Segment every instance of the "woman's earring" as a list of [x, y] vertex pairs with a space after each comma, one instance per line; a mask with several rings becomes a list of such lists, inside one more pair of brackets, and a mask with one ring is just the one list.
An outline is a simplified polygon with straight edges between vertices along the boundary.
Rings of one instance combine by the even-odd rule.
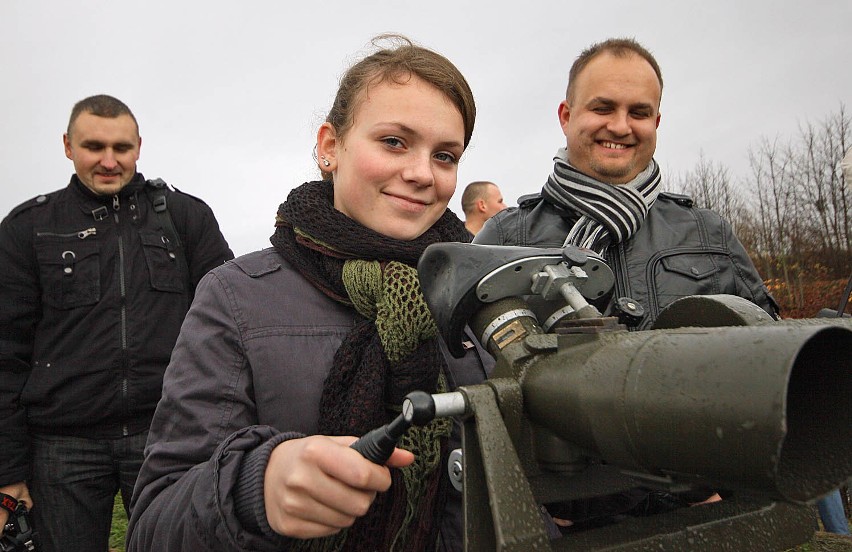
[[324, 166], [327, 167], [331, 166], [330, 165], [330, 162], [323, 156], [321, 156], [322, 161]]

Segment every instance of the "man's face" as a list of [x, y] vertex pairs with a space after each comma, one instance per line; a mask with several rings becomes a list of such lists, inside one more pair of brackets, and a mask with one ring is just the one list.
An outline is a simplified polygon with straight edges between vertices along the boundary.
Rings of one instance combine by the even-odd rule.
[[600, 181], [613, 184], [623, 184], [629, 182], [647, 167], [654, 155], [656, 144], [656, 131], [660, 120], [659, 107], [661, 96], [661, 85], [651, 65], [641, 57], [632, 53], [624, 57], [616, 57], [609, 53], [603, 53], [592, 59], [575, 79], [573, 98], [560, 104], [559, 115], [561, 126], [566, 137], [569, 162], [583, 173]]
[[114, 118], [100, 117], [84, 111], [73, 123], [70, 133], [63, 136], [66, 157], [73, 162], [77, 176], [86, 187], [97, 195], [114, 195], [132, 180], [136, 172], [136, 163], [140, 155], [141, 141], [135, 121], [128, 115], [121, 115]]
[[484, 204], [485, 208], [484, 213], [487, 219], [501, 211], [507, 208], [502, 195], [499, 189], [496, 185], [490, 185], [485, 189], [487, 190], [484, 199]]

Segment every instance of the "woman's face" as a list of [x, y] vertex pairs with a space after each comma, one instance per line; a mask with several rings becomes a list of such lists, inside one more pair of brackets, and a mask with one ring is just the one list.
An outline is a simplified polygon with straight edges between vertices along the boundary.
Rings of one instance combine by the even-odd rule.
[[464, 150], [464, 128], [461, 113], [441, 91], [413, 75], [404, 85], [386, 81], [368, 88], [356, 108], [352, 125], [342, 139], [328, 122], [323, 125], [318, 133], [318, 152], [329, 161], [334, 183], [334, 207], [359, 223], [377, 232], [399, 240], [411, 240], [420, 236], [442, 216], [456, 187], [458, 162]]

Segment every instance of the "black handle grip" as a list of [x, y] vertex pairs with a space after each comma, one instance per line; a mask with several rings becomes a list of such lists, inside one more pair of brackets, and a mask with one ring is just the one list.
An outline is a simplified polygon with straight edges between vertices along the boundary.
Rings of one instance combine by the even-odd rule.
[[435, 403], [431, 395], [422, 391], [413, 391], [407, 395], [403, 404], [403, 412], [388, 424], [372, 430], [350, 445], [367, 459], [376, 464], [384, 464], [392, 454], [399, 439], [411, 425], [423, 426], [435, 418], [436, 410]]
[[372, 430], [350, 445], [350, 447], [356, 450], [367, 459], [376, 464], [384, 464], [393, 452], [398, 440], [411, 424], [405, 420], [404, 415], [400, 415], [388, 424]]

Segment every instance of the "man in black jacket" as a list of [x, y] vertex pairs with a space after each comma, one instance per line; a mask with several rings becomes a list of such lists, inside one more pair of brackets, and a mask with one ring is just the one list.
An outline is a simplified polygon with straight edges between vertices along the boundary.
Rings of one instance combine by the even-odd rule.
[[[662, 309], [677, 299], [689, 295], [729, 294], [747, 298], [777, 318], [777, 306], [728, 222], [710, 210], [696, 208], [688, 196], [661, 192], [661, 173], [654, 157], [663, 83], [660, 68], [651, 53], [632, 39], [610, 39], [585, 49], [570, 68], [566, 98], [558, 107], [559, 119], [567, 144], [556, 153], [554, 169], [541, 193], [520, 198], [518, 207], [504, 210], [487, 221], [473, 243], [550, 247], [574, 245], [595, 251], [603, 256], [615, 274], [615, 291], [598, 305], [605, 315], [618, 315], [616, 298], [628, 297], [644, 307], [644, 315], [629, 317], [631, 329], [649, 329]], [[638, 490], [620, 495], [551, 507], [563, 525], [573, 524], [575, 529], [609, 522], [623, 514], [643, 515], [706, 499], [707, 493], [681, 497]]]
[[[127, 106], [113, 97], [99, 94], [75, 104], [63, 142], [66, 154], [76, 169], [67, 188], [37, 197], [13, 209], [0, 225], [0, 377], [0, 492], [32, 506], [33, 522], [45, 551], [103, 551], [107, 549], [114, 495], [119, 490], [127, 508], [142, 461], [148, 427], [161, 392], [163, 374], [198, 281], [209, 270], [234, 257], [209, 206], [192, 196], [168, 190], [161, 181], [148, 182], [135, 170], [141, 144], [137, 121]], [[0, 529], [8, 512], [0, 509]]]

